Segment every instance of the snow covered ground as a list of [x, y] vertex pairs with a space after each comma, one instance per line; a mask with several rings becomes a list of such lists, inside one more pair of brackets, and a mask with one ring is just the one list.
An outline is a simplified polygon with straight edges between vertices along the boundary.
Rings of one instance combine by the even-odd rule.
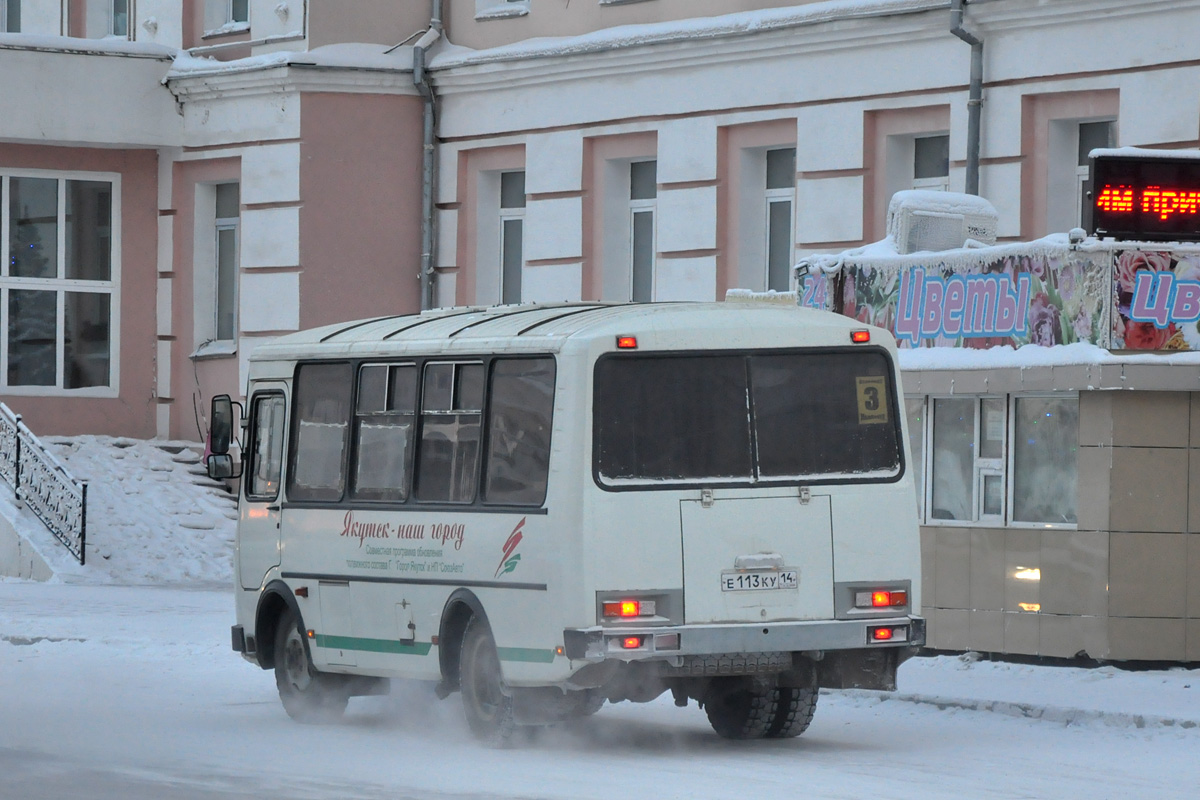
[[[195, 454], [170, 453], [148, 443], [88, 438], [58, 445], [57, 454], [91, 481], [89, 566], [75, 569], [63, 558], [61, 575], [49, 584], [0, 578], [0, 799], [9, 800], [152, 798], [166, 800], [287, 796], [295, 798], [867, 798], [1196, 798], [1200, 790], [1200, 670], [1082, 669], [987, 662], [971, 655], [913, 659], [901, 668], [898, 693], [828, 692], [822, 695], [812, 728], [797, 741], [731, 742], [717, 738], [697, 708], [677, 709], [666, 697], [647, 705], [608, 705], [592, 719], [541, 731], [508, 750], [486, 750], [471, 741], [456, 696], [438, 702], [427, 685], [396, 683], [391, 697], [355, 698], [343, 724], [306, 727], [289, 721], [277, 699], [272, 676], [241, 660], [228, 646], [233, 609], [230, 581], [231, 505], [196, 475]], [[54, 545], [32, 529], [39, 550]]]

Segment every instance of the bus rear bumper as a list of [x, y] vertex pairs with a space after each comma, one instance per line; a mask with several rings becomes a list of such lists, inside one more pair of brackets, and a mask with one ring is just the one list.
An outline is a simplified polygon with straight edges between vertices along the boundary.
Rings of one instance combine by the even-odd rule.
[[677, 658], [723, 654], [816, 653], [847, 650], [905, 648], [913, 652], [925, 644], [925, 618], [909, 616], [860, 620], [834, 620], [670, 626], [591, 627], [564, 630], [564, 650], [567, 658], [599, 663], [607, 660], [630, 661], [665, 660], [669, 662]]

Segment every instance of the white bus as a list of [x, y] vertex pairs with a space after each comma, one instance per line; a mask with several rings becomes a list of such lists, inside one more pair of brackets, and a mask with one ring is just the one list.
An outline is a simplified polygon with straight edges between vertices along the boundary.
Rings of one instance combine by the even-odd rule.
[[440, 697], [460, 690], [472, 732], [496, 744], [521, 724], [544, 724], [594, 712], [606, 701], [647, 702], [670, 690], [678, 706], [696, 700], [719, 735], [731, 738], [793, 737], [809, 726], [820, 686], [894, 689], [897, 666], [925, 642], [920, 615], [918, 528], [894, 341], [888, 333], [833, 314], [774, 304], [692, 303], [619, 305], [578, 303], [449, 309], [341, 324], [281, 337], [255, 351], [249, 365], [240, 472], [228, 452], [234, 411], [228, 397], [214, 399], [209, 470], [214, 477], [241, 476], [236, 556], [237, 614], [232, 647], [263, 669], [274, 669], [283, 706], [302, 722], [336, 719], [352, 695], [386, 692], [389, 678], [434, 680]]

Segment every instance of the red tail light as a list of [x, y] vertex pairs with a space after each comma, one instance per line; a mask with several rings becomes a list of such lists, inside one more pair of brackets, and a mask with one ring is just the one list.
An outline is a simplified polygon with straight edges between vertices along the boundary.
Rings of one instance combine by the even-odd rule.
[[893, 632], [891, 628], [874, 628], [871, 633], [873, 641], [887, 641], [893, 639]]
[[622, 647], [625, 649], [636, 649], [642, 647], [643, 637], [639, 636], [626, 636], [621, 641]]

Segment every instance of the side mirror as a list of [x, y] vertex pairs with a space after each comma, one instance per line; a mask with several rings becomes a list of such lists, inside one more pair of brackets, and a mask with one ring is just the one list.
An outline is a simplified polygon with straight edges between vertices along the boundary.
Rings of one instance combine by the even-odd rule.
[[219, 395], [212, 398], [211, 405], [209, 443], [209, 453], [217, 455], [223, 455], [229, 452], [232, 437], [233, 419], [233, 404], [229, 395]]
[[225, 454], [213, 454], [208, 456], [206, 465], [208, 477], [219, 480], [231, 478], [235, 477], [234, 472], [234, 465], [232, 456]]

